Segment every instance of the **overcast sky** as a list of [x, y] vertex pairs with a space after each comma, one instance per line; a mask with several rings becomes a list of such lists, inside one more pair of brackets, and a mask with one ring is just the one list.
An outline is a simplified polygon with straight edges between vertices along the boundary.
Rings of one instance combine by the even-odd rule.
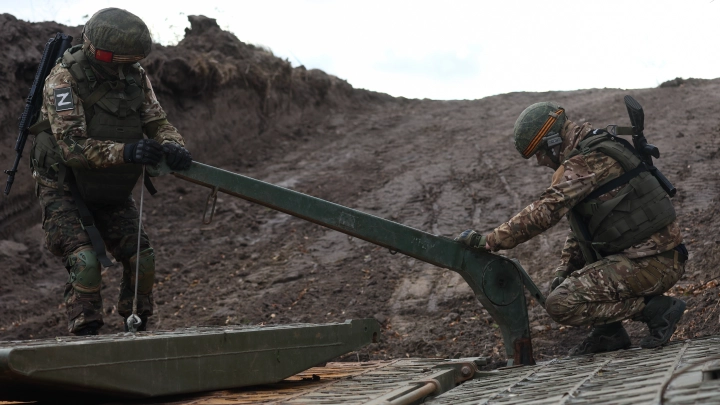
[[496, 94], [519, 91], [571, 90], [589, 88], [649, 88], [676, 77], [720, 78], [720, 1], [704, 0], [664, 1], [660, 0], [544, 1], [392, 1], [267, 0], [259, 1], [177, 0], [173, 1], [39, 0], [0, 0], [0, 10], [28, 21], [52, 20], [69, 25], [81, 25], [97, 10], [106, 7], [121, 7], [141, 17], [149, 26], [157, 43], [171, 44], [181, 40], [188, 25], [187, 15], [202, 14], [216, 19], [221, 27], [232, 32], [242, 41], [268, 47], [278, 56], [289, 60], [294, 65], [320, 69], [349, 81], [353, 86], [410, 98], [453, 99], [474, 99]]

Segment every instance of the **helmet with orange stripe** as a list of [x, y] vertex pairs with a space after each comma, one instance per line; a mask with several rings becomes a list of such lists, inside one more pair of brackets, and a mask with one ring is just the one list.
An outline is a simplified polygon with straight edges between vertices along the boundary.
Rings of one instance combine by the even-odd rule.
[[555, 102], [540, 102], [527, 107], [520, 115], [517, 120], [514, 127], [514, 141], [516, 148], [526, 160], [540, 151], [556, 151], [549, 156], [554, 162], [558, 157], [557, 150], [562, 141], [560, 133], [566, 120], [565, 110]]
[[152, 40], [148, 27], [139, 17], [125, 10], [116, 8], [105, 8], [95, 13], [87, 22], [83, 28], [83, 49], [93, 65], [102, 67], [109, 71], [116, 71], [118, 65], [135, 63], [148, 56], [151, 50]]

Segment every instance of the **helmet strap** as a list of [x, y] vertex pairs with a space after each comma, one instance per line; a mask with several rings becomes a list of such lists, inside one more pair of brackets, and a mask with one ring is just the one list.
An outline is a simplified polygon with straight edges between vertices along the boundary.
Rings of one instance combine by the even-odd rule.
[[560, 151], [560, 146], [559, 144], [555, 146], [548, 149], [547, 155], [549, 156], [553, 163], [560, 165], [560, 157], [559, 155]]
[[559, 157], [560, 147], [562, 143], [562, 139], [559, 133], [555, 132], [551, 132], [543, 138], [544, 143], [547, 154], [551, 159], [554, 163], [559, 164]]

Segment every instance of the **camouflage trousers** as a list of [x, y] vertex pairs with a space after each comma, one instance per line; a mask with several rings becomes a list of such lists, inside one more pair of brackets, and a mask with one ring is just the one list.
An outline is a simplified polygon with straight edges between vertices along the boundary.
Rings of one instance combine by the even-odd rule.
[[[93, 321], [103, 325], [103, 305], [99, 285], [96, 291], [89, 292], [78, 287], [73, 269], [77, 262], [78, 252], [93, 251], [92, 245], [88, 235], [81, 225], [78, 209], [70, 193], [44, 186], [38, 185], [37, 193], [42, 210], [42, 225], [45, 232], [45, 242], [49, 251], [55, 255], [62, 257], [70, 277], [65, 287], [65, 300], [68, 319], [68, 328], [70, 332], [77, 332]], [[135, 292], [135, 272], [137, 248], [139, 214], [131, 194], [124, 202], [117, 204], [88, 204], [96, 225], [101, 234], [108, 251], [123, 267], [117, 311], [121, 316], [126, 317], [132, 314], [132, 305]], [[144, 287], [145, 291], [138, 291], [138, 315], [148, 316], [153, 314], [152, 286], [154, 279], [154, 258], [147, 234], [143, 230], [140, 241], [140, 249], [150, 255], [150, 261], [142, 259], [147, 255], [141, 254], [141, 269], [137, 284]]]
[[644, 297], [662, 294], [673, 286], [684, 273], [685, 266], [676, 253], [674, 258], [663, 254], [633, 259], [629, 259], [621, 254], [606, 257], [573, 273], [549, 295], [546, 301], [546, 309], [551, 318], [560, 324], [576, 326], [604, 324], [625, 320], [639, 314], [645, 307]]

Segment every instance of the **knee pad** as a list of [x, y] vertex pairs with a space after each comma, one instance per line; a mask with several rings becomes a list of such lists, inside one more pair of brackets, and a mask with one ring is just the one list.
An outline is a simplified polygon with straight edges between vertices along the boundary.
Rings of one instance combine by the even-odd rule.
[[95, 293], [100, 291], [102, 286], [101, 279], [101, 267], [95, 253], [91, 248], [84, 247], [77, 250], [68, 256], [66, 260], [66, 267], [69, 273], [69, 279], [68, 283], [71, 284], [74, 290], [81, 293]]
[[[138, 287], [138, 294], [143, 295], [150, 294], [152, 291], [154, 282], [155, 266], [155, 258], [153, 248], [149, 248], [140, 252], [138, 279], [137, 283]], [[134, 291], [135, 283], [137, 259], [137, 255], [133, 255], [129, 260], [130, 274], [130, 289]]]

